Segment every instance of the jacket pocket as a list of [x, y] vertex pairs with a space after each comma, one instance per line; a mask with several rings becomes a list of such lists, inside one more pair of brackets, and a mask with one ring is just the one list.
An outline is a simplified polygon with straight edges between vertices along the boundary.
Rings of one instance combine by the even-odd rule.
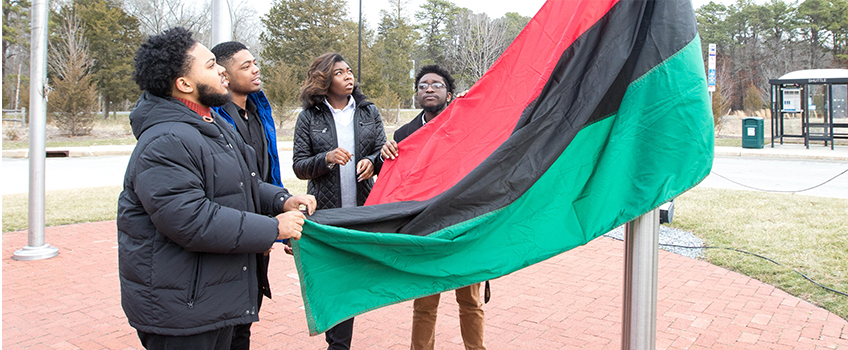
[[195, 300], [197, 296], [197, 292], [199, 288], [200, 277], [202, 261], [202, 255], [198, 254], [196, 260], [195, 271], [192, 282], [190, 290], [190, 294], [188, 300], [188, 308], [193, 308]]

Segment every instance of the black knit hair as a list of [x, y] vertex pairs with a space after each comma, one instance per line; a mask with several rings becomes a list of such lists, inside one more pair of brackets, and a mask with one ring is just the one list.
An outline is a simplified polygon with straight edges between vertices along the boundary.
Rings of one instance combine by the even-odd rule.
[[192, 32], [180, 27], [175, 27], [164, 31], [158, 35], [150, 36], [146, 42], [142, 44], [136, 52], [134, 60], [135, 64], [135, 69], [132, 76], [133, 80], [137, 83], [140, 89], [160, 97], [166, 97], [172, 95], [172, 86], [177, 79], [188, 74], [194, 59], [188, 52], [192, 49], [197, 42], [192, 37]]
[[217, 63], [223, 66], [231, 64], [229, 62], [237, 52], [248, 49], [243, 43], [235, 41], [230, 41], [217, 44], [216, 46], [211, 49], [211, 51], [216, 57]]
[[453, 78], [449, 72], [445, 69], [437, 65], [428, 65], [421, 67], [415, 78], [414, 86], [417, 88], [420, 80], [423, 76], [427, 74], [432, 73], [436, 74], [440, 76], [445, 80], [447, 92], [453, 95], [455, 86], [455, 82]]

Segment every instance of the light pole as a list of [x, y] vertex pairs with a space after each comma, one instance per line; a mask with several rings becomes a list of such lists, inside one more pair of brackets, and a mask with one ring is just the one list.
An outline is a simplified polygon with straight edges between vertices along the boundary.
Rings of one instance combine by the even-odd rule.
[[410, 77], [413, 81], [413, 93], [411, 99], [411, 106], [410, 108], [414, 109], [415, 107], [415, 96], [416, 86], [414, 85], [415, 69], [415, 60], [410, 60], [408, 61], [412, 63], [412, 68], [410, 71]]
[[232, 24], [230, 8], [227, 0], [212, 0], [212, 11], [211, 15], [212, 19], [212, 27], [210, 48], [220, 43], [230, 41], [232, 40]]
[[357, 80], [361, 82], [361, 51], [362, 19], [362, 0], [359, 0], [359, 7], [358, 40], [358, 49], [357, 72], [357, 77], [356, 75]]

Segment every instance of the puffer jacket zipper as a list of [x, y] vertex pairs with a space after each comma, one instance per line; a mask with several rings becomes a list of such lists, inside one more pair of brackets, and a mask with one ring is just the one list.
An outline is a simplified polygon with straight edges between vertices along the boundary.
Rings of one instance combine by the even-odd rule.
[[201, 263], [202, 255], [197, 255], [195, 272], [191, 288], [191, 292], [189, 300], [187, 304], [189, 308], [193, 308], [195, 299], [196, 297], [199, 283], [199, 279], [201, 270]]

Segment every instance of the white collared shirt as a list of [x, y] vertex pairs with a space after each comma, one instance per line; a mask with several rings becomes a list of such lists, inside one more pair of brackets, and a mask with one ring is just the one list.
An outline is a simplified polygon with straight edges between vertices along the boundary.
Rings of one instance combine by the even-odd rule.
[[336, 109], [325, 99], [324, 101], [331, 111], [335, 122], [338, 146], [353, 154], [350, 160], [339, 168], [340, 176], [342, 207], [354, 207], [357, 205], [356, 198], [356, 185], [357, 183], [355, 149], [354, 128], [353, 120], [355, 109], [355, 101], [353, 97], [349, 96], [347, 105], [341, 109]]

